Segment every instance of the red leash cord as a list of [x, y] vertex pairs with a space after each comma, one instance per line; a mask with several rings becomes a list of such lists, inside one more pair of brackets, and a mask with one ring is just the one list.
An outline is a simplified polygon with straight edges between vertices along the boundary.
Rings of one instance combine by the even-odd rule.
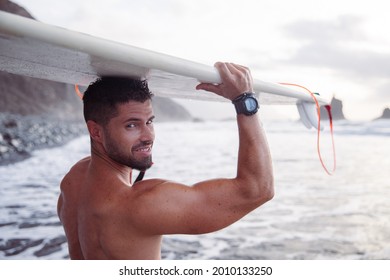
[[323, 161], [320, 149], [320, 130], [321, 118], [320, 107], [316, 97], [315, 98], [315, 94], [305, 87], [297, 84], [287, 83], [280, 83], [280, 84], [289, 86], [293, 86], [301, 88], [309, 92], [314, 101], [316, 105], [318, 118], [317, 133], [317, 150], [318, 154], [321, 164], [325, 171], [328, 175], [333, 175], [336, 169], [336, 156], [334, 139], [333, 126], [331, 107], [330, 105], [326, 105], [324, 106], [328, 113], [330, 126], [330, 130], [332, 143], [333, 157], [333, 167], [332, 171], [329, 171], [327, 167], [325, 165]]

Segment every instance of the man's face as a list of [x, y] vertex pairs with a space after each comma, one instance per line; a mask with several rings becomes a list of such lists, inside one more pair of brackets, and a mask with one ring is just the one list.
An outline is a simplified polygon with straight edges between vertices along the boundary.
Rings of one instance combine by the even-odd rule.
[[155, 135], [154, 134], [153, 122], [154, 116], [151, 101], [148, 100], [143, 103], [133, 101], [123, 104], [117, 105], [118, 115], [110, 120], [104, 131], [104, 147], [109, 157], [113, 160], [123, 165], [140, 170], [145, 170], [151, 167], [152, 163], [152, 148]]

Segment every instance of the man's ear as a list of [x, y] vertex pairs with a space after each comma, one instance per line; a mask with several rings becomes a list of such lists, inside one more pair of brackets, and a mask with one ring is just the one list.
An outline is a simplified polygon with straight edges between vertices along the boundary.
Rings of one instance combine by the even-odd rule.
[[99, 143], [102, 143], [103, 139], [103, 131], [102, 126], [95, 122], [95, 121], [90, 120], [88, 121], [87, 122], [87, 126], [91, 139]]

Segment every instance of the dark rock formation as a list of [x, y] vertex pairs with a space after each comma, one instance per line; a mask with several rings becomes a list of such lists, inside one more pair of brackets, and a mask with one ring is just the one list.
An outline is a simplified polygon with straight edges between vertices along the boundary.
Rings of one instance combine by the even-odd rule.
[[20, 6], [8, 0], [0, 0], [0, 10], [15, 14], [17, 14], [21, 16], [33, 19], [33, 18], [27, 10]]
[[383, 111], [382, 115], [377, 119], [390, 119], [390, 108], [385, 108]]
[[[333, 97], [331, 101], [332, 115], [333, 120], [344, 120], [345, 118], [343, 111], [343, 105], [342, 101]], [[321, 107], [321, 112], [320, 110], [321, 115], [321, 119], [328, 119], [328, 115], [327, 110], [323, 107]]]

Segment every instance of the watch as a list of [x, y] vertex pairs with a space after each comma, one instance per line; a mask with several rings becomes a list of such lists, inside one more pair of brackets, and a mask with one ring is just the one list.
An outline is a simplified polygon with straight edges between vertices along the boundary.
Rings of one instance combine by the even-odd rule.
[[253, 93], [249, 92], [245, 92], [234, 99], [232, 102], [234, 104], [237, 114], [243, 114], [247, 116], [253, 115], [254, 114], [258, 112], [259, 106], [258, 102]]

